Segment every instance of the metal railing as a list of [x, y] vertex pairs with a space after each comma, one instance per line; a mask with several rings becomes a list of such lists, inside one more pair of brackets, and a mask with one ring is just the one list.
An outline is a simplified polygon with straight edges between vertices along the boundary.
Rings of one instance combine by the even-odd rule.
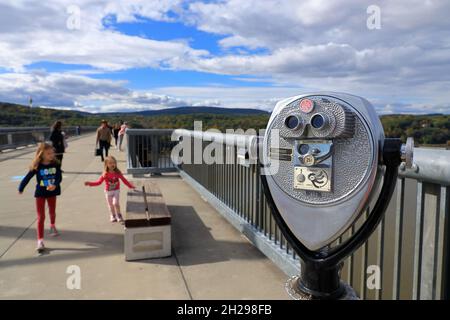
[[[48, 140], [51, 131], [51, 127], [4, 127], [0, 129], [0, 151], [31, 145]], [[70, 126], [66, 127], [63, 127], [63, 130], [67, 135], [69, 137], [78, 135], [78, 129], [74, 126]], [[95, 131], [98, 127], [84, 126], [79, 129], [81, 134], [87, 133]]]
[[[450, 288], [450, 211], [450, 151], [415, 148], [415, 161], [419, 171], [400, 169], [395, 193], [383, 220], [367, 242], [345, 261], [341, 277], [353, 286], [362, 299], [448, 299]], [[177, 134], [189, 140], [189, 144], [200, 143], [202, 154], [206, 148], [219, 150], [223, 146], [222, 164], [194, 163], [194, 152], [190, 164], [183, 163], [180, 167], [180, 174], [214, 206], [222, 214], [265, 254], [287, 273], [291, 275], [298, 273], [299, 264], [298, 257], [282, 235], [272, 216], [261, 187], [259, 166], [248, 160], [254, 152], [259, 139], [255, 136], [229, 135], [178, 130]], [[345, 241], [363, 222], [369, 212], [365, 212], [352, 228], [345, 233], [335, 244]], [[133, 134], [135, 140], [151, 140], [152, 132], [136, 130]], [[379, 269], [378, 287], [376, 273]], [[128, 157], [137, 157], [135, 152]]]
[[177, 142], [171, 140], [172, 129], [126, 129], [127, 151], [127, 172], [130, 174], [138, 174], [157, 173], [178, 171], [177, 169], [170, 159], [171, 150]]

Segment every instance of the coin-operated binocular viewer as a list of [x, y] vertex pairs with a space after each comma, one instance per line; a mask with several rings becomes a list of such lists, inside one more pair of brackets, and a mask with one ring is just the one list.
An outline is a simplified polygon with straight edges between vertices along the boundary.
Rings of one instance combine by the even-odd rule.
[[[276, 105], [268, 124], [263, 143], [262, 180], [263, 188], [274, 218], [287, 240], [298, 254], [301, 260], [301, 274], [293, 284], [292, 290], [308, 297], [322, 299], [336, 299], [345, 296], [349, 288], [340, 281], [340, 271], [344, 259], [362, 245], [376, 228], [388, 205], [394, 190], [400, 162], [404, 160], [409, 168], [412, 164], [413, 141], [409, 139], [406, 145], [402, 145], [400, 140], [385, 138], [381, 123], [372, 105], [365, 99], [351, 95], [339, 93], [320, 93], [297, 96], [283, 100]], [[370, 212], [365, 221], [350, 238], [338, 245], [330, 245], [352, 226], [370, 204]]]

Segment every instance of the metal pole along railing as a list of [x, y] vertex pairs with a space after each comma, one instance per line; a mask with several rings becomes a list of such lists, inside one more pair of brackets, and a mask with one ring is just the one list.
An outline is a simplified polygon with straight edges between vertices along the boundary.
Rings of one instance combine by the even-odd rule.
[[[42, 142], [48, 139], [51, 131], [50, 127], [4, 127], [0, 129], [0, 152], [9, 149], [13, 149], [24, 146], [33, 145], [39, 142]], [[63, 127], [63, 131], [69, 136], [73, 136], [77, 134], [77, 129], [73, 126], [66, 126], [68, 127]], [[97, 127], [83, 126], [81, 129], [81, 134], [88, 133], [95, 131]]]

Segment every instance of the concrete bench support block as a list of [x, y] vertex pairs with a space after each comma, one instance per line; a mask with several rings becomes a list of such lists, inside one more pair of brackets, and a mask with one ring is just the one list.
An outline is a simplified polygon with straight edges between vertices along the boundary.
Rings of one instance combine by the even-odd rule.
[[125, 228], [124, 245], [125, 257], [126, 261], [138, 260], [152, 258], [159, 258], [171, 256], [171, 225], [164, 225], [162, 226], [153, 226], [130, 228]]

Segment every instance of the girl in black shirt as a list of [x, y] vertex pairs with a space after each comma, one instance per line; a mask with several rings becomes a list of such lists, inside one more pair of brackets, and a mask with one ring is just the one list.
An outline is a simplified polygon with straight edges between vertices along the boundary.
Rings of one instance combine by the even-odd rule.
[[36, 200], [37, 218], [37, 250], [40, 254], [44, 251], [45, 247], [43, 242], [44, 234], [45, 208], [45, 203], [47, 202], [49, 209], [49, 213], [51, 222], [50, 227], [50, 236], [58, 236], [59, 234], [55, 226], [56, 214], [56, 197], [60, 195], [61, 191], [60, 184], [62, 180], [60, 165], [55, 156], [55, 152], [53, 146], [47, 143], [41, 143], [36, 151], [36, 155], [30, 167], [30, 170], [21, 182], [18, 189], [19, 193], [22, 194], [26, 186], [35, 174], [37, 183], [34, 195]]

